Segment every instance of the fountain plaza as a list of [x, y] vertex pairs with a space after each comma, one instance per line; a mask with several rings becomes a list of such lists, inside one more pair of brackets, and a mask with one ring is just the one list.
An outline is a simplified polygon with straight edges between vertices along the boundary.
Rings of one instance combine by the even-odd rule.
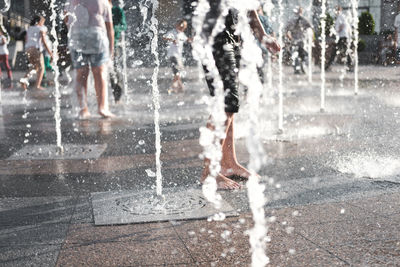
[[[64, 154], [57, 154], [52, 85], [45, 92], [27, 91], [25, 95], [18, 87], [2, 91], [0, 122], [0, 266], [247, 266], [252, 262], [247, 232], [253, 224], [246, 188], [236, 191], [220, 191], [223, 201], [220, 211], [204, 199], [199, 182], [202, 166], [199, 128], [205, 125], [208, 117], [206, 100], [207, 88], [196, 67], [188, 67], [184, 80], [186, 87], [185, 93], [168, 95], [167, 91], [171, 76], [169, 68], [160, 68], [158, 83], [160, 91], [160, 122], [162, 151], [161, 155], [164, 197], [155, 195], [156, 183], [155, 146], [150, 77], [153, 72], [152, 68], [129, 69], [129, 98], [122, 104], [110, 106], [117, 118], [103, 119], [95, 116], [87, 120], [76, 120], [76, 98], [65, 74], [61, 79], [61, 126]], [[283, 134], [278, 134], [277, 92], [273, 89], [268, 93], [270, 100], [261, 105], [264, 114], [260, 128], [263, 145], [267, 155], [267, 162], [259, 172], [267, 200], [265, 211], [268, 228], [266, 254], [270, 259], [270, 266], [328, 266], [341, 265], [366, 266], [399, 265], [400, 179], [400, 139], [397, 133], [400, 120], [399, 70], [395, 67], [359, 66], [360, 89], [356, 97], [353, 91], [354, 73], [348, 73], [339, 80], [342, 67], [337, 65], [326, 76], [326, 106], [324, 112], [320, 112], [319, 68], [314, 69], [313, 83], [309, 84], [307, 76], [292, 75], [292, 68], [285, 67]], [[237, 151], [240, 162], [247, 164], [249, 157], [241, 129], [246, 123], [246, 105], [243, 93], [243, 107], [237, 118]], [[92, 91], [89, 96], [90, 109], [95, 109], [95, 97]], [[206, 218], [223, 211], [226, 217], [212, 220]], [[273, 83], [278, 82], [278, 77], [274, 76]]]

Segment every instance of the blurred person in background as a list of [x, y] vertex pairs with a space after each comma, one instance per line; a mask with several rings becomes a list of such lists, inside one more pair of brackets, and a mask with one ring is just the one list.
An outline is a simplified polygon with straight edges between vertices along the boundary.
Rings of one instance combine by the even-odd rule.
[[40, 90], [44, 90], [41, 84], [43, 78], [44, 70], [44, 57], [42, 52], [45, 48], [48, 53], [52, 58], [52, 52], [46, 42], [47, 29], [44, 25], [46, 19], [42, 16], [36, 16], [32, 20], [29, 27], [27, 31], [26, 38], [25, 48], [27, 55], [29, 63], [29, 67], [28, 71], [24, 77], [19, 81], [24, 90], [28, 89], [29, 84], [29, 80], [33, 73], [36, 72], [37, 78], [35, 83], [34, 88]]
[[84, 119], [91, 117], [88, 107], [87, 100], [88, 78], [90, 69], [93, 74], [98, 107], [98, 114], [104, 118], [115, 117], [110, 111], [107, 96], [107, 65], [113, 57], [114, 47], [114, 31], [113, 27], [111, 6], [107, 0], [67, 0], [65, 7], [65, 22], [69, 28], [69, 46], [73, 68], [76, 70], [76, 80], [75, 87], [77, 94], [80, 107], [79, 118]]
[[[10, 40], [10, 38], [4, 26], [0, 24], [0, 63], [3, 63], [7, 72], [8, 80], [7, 85], [8, 83], [8, 88], [12, 88], [12, 73], [11, 68], [9, 62], [9, 53], [8, 48], [7, 46]], [[0, 69], [0, 77], [2, 77], [1, 68]]]

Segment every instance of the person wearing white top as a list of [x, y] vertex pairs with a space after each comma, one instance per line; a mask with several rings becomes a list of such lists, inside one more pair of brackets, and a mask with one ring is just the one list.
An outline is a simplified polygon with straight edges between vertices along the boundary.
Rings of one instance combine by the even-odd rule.
[[[0, 63], [4, 63], [5, 67], [7, 71], [8, 78], [10, 83], [10, 87], [12, 85], [11, 81], [12, 79], [12, 75], [11, 68], [9, 62], [9, 57], [8, 59], [9, 52], [7, 46], [9, 42], [9, 37], [7, 32], [3, 25], [0, 25]], [[1, 69], [0, 67], [0, 76], [2, 76]]]
[[[396, 53], [396, 58], [398, 65], [400, 62], [400, 50], [398, 46], [400, 42], [400, 33], [399, 35], [400, 29], [400, 14], [398, 14], [395, 18], [394, 24], [395, 30], [394, 34], [395, 34], [394, 42], [394, 46]], [[400, 7], [399, 5], [398, 10], [400, 13]]]
[[40, 86], [43, 78], [44, 70], [44, 62], [43, 50], [44, 48], [49, 54], [52, 58], [52, 52], [46, 42], [45, 36], [47, 33], [47, 29], [44, 25], [45, 21], [45, 18], [41, 16], [35, 16], [32, 20], [26, 34], [26, 42], [25, 47], [29, 63], [29, 69], [25, 76], [20, 81], [21, 86], [26, 90], [29, 85], [29, 79], [36, 70], [37, 78], [35, 84], [35, 88], [41, 90], [46, 89]]
[[114, 117], [115, 115], [110, 112], [107, 97], [107, 64], [113, 58], [114, 46], [114, 33], [111, 6], [107, 0], [67, 0], [64, 11], [65, 15], [64, 21], [69, 28], [68, 41], [71, 54], [72, 65], [76, 70], [76, 90], [80, 107], [79, 118], [85, 119], [91, 116], [87, 104], [87, 95], [89, 68], [91, 68], [94, 79], [98, 105], [98, 114], [104, 118]]
[[174, 75], [171, 88], [168, 92], [183, 92], [183, 85], [180, 73], [183, 69], [183, 59], [182, 61], [183, 46], [186, 41], [192, 41], [184, 33], [187, 27], [187, 22], [184, 20], [179, 20], [175, 25], [175, 29], [168, 32], [163, 38], [164, 40], [169, 42], [169, 45], [167, 55], [171, 63], [172, 70]]
[[331, 55], [329, 59], [325, 68], [328, 70], [334, 61], [338, 50], [342, 60], [347, 56], [347, 66], [349, 71], [352, 71], [353, 69], [352, 59], [349, 53], [347, 53], [348, 48], [351, 37], [351, 28], [349, 23], [346, 17], [343, 13], [342, 7], [338, 6], [336, 10], [337, 17], [335, 23], [335, 29], [338, 41], [333, 48]]

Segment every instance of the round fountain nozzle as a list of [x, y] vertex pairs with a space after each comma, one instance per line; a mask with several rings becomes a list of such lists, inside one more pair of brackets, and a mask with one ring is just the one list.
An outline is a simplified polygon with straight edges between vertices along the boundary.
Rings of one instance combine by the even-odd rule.
[[277, 134], [278, 135], [284, 134], [282, 133], [284, 132], [283, 129], [278, 129]]
[[322, 107], [320, 110], [321, 113], [324, 113], [325, 111], [324, 107], [323, 109]]

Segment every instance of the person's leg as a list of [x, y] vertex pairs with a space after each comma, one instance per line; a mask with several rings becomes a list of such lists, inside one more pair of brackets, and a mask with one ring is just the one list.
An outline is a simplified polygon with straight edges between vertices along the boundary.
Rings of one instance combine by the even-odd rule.
[[114, 114], [111, 113], [108, 106], [107, 93], [106, 71], [107, 66], [104, 64], [100, 66], [93, 66], [92, 69], [93, 74], [94, 78], [95, 88], [98, 105], [98, 112], [102, 117], [106, 118], [110, 117], [114, 117]]
[[42, 53], [38, 50], [37, 51], [36, 55], [37, 59], [37, 63], [36, 67], [37, 73], [37, 79], [35, 83], [35, 88], [41, 90], [45, 90], [45, 88], [41, 87], [41, 83], [43, 78], [44, 72], [44, 58]]
[[[218, 173], [216, 177], [215, 177], [217, 185], [219, 189], [227, 189], [231, 190], [236, 189], [240, 189], [241, 185], [225, 176], [221, 173], [222, 172]], [[206, 158], [204, 160], [202, 176], [200, 182], [204, 183], [207, 178], [210, 174], [210, 159]], [[226, 131], [228, 131], [229, 127], [233, 121], [233, 113], [228, 113], [227, 116], [228, 116], [225, 124], [226, 126]], [[206, 127], [212, 131], [216, 130], [215, 129], [215, 127], [209, 122]], [[221, 143], [223, 147], [226, 139], [222, 139]], [[223, 155], [224, 153], [224, 148], [223, 150]]]
[[7, 71], [8, 78], [11, 80], [12, 80], [12, 73], [11, 68], [9, 62], [9, 57], [8, 55], [4, 55], [4, 59], [5, 67]]
[[222, 144], [222, 151], [221, 170], [221, 174], [227, 177], [234, 176], [241, 178], [248, 179], [252, 173], [244, 167], [238, 162], [236, 154], [234, 138], [234, 116], [228, 114], [226, 115], [230, 118], [229, 123], [227, 126], [226, 136]]
[[0, 55], [0, 79], [2, 79], [2, 69], [1, 66], [3, 62], [5, 65], [5, 55]]
[[36, 69], [37, 62], [36, 64], [35, 50], [37, 49], [33, 48], [28, 48], [26, 52], [28, 60], [28, 70], [24, 76], [24, 77], [20, 79], [20, 83], [22, 88], [26, 91], [29, 85], [29, 80]]
[[338, 45], [339, 44], [335, 43], [332, 48], [332, 51], [330, 56], [328, 60], [326, 66], [325, 64], [325, 69], [328, 70], [334, 61], [336, 57], [337, 53]]
[[80, 110], [79, 114], [80, 118], [88, 118], [90, 115], [87, 104], [87, 93], [88, 83], [89, 67], [85, 66], [80, 68], [76, 69], [76, 85], [75, 89], [77, 94], [79, 106], [80, 106]]

